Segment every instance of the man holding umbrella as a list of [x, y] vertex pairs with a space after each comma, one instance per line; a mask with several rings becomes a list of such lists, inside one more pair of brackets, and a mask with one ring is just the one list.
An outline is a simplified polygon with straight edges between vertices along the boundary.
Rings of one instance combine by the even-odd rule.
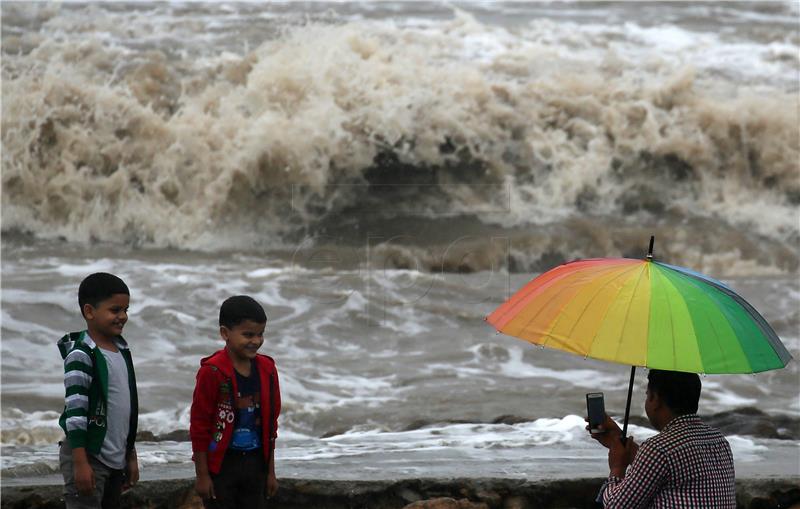
[[637, 507], [735, 508], [734, 466], [730, 445], [719, 431], [704, 424], [696, 414], [701, 388], [700, 378], [697, 374], [653, 369], [649, 371], [645, 411], [651, 423], [660, 433], [637, 446], [631, 437], [623, 442], [620, 427], [607, 415], [601, 433], [593, 433], [592, 437], [609, 449], [608, 458], [610, 474], [601, 492], [605, 508]]
[[[706, 508], [735, 507], [734, 470], [730, 447], [721, 434], [702, 423], [696, 414], [701, 386], [698, 373], [712, 374], [757, 373], [785, 367], [792, 357], [773, 329], [751, 304], [722, 282], [695, 271], [654, 260], [652, 235], [646, 259], [612, 258], [584, 259], [562, 264], [542, 274], [524, 286], [485, 318], [497, 331], [543, 347], [550, 347], [577, 355], [631, 366], [623, 430], [606, 416], [605, 433], [592, 435], [609, 449], [610, 477], [603, 490], [606, 507], [701, 507]], [[625, 439], [636, 367], [650, 368], [646, 407], [647, 416], [660, 433], [639, 446]]]

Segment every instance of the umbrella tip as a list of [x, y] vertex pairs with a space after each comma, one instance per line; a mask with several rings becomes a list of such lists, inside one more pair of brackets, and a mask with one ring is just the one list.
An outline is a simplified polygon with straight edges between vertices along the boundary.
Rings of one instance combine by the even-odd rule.
[[653, 258], [653, 253], [654, 241], [655, 237], [651, 235], [649, 243], [648, 253], [646, 257], [647, 260], [652, 260]]

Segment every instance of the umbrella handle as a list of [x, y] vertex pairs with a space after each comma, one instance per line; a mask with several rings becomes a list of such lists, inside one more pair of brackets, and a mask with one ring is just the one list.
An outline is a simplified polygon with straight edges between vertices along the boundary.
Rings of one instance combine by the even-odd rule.
[[631, 366], [631, 370], [628, 393], [626, 405], [624, 421], [622, 433], [620, 438], [623, 444], [627, 443], [626, 442], [627, 431], [629, 415], [635, 374], [635, 366]]

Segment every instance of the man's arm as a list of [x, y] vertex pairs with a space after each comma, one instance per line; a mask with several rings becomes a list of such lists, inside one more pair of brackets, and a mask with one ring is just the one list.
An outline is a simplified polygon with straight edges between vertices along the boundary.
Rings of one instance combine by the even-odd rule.
[[607, 486], [603, 495], [604, 508], [642, 508], [649, 507], [650, 503], [665, 483], [668, 473], [667, 458], [659, 451], [646, 442], [639, 448], [631, 465], [626, 475], [624, 467], [620, 473], [618, 464], [612, 467]]

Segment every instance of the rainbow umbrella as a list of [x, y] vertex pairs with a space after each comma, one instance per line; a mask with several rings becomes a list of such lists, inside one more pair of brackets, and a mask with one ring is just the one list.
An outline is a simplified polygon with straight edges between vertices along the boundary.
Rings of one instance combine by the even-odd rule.
[[792, 357], [767, 322], [752, 306], [725, 284], [689, 269], [652, 260], [653, 237], [645, 260], [617, 258], [579, 260], [561, 265], [533, 279], [485, 319], [500, 332], [542, 346], [554, 348], [583, 356], [632, 366], [622, 437], [626, 436], [635, 367], [711, 374], [755, 373], [784, 367]]

